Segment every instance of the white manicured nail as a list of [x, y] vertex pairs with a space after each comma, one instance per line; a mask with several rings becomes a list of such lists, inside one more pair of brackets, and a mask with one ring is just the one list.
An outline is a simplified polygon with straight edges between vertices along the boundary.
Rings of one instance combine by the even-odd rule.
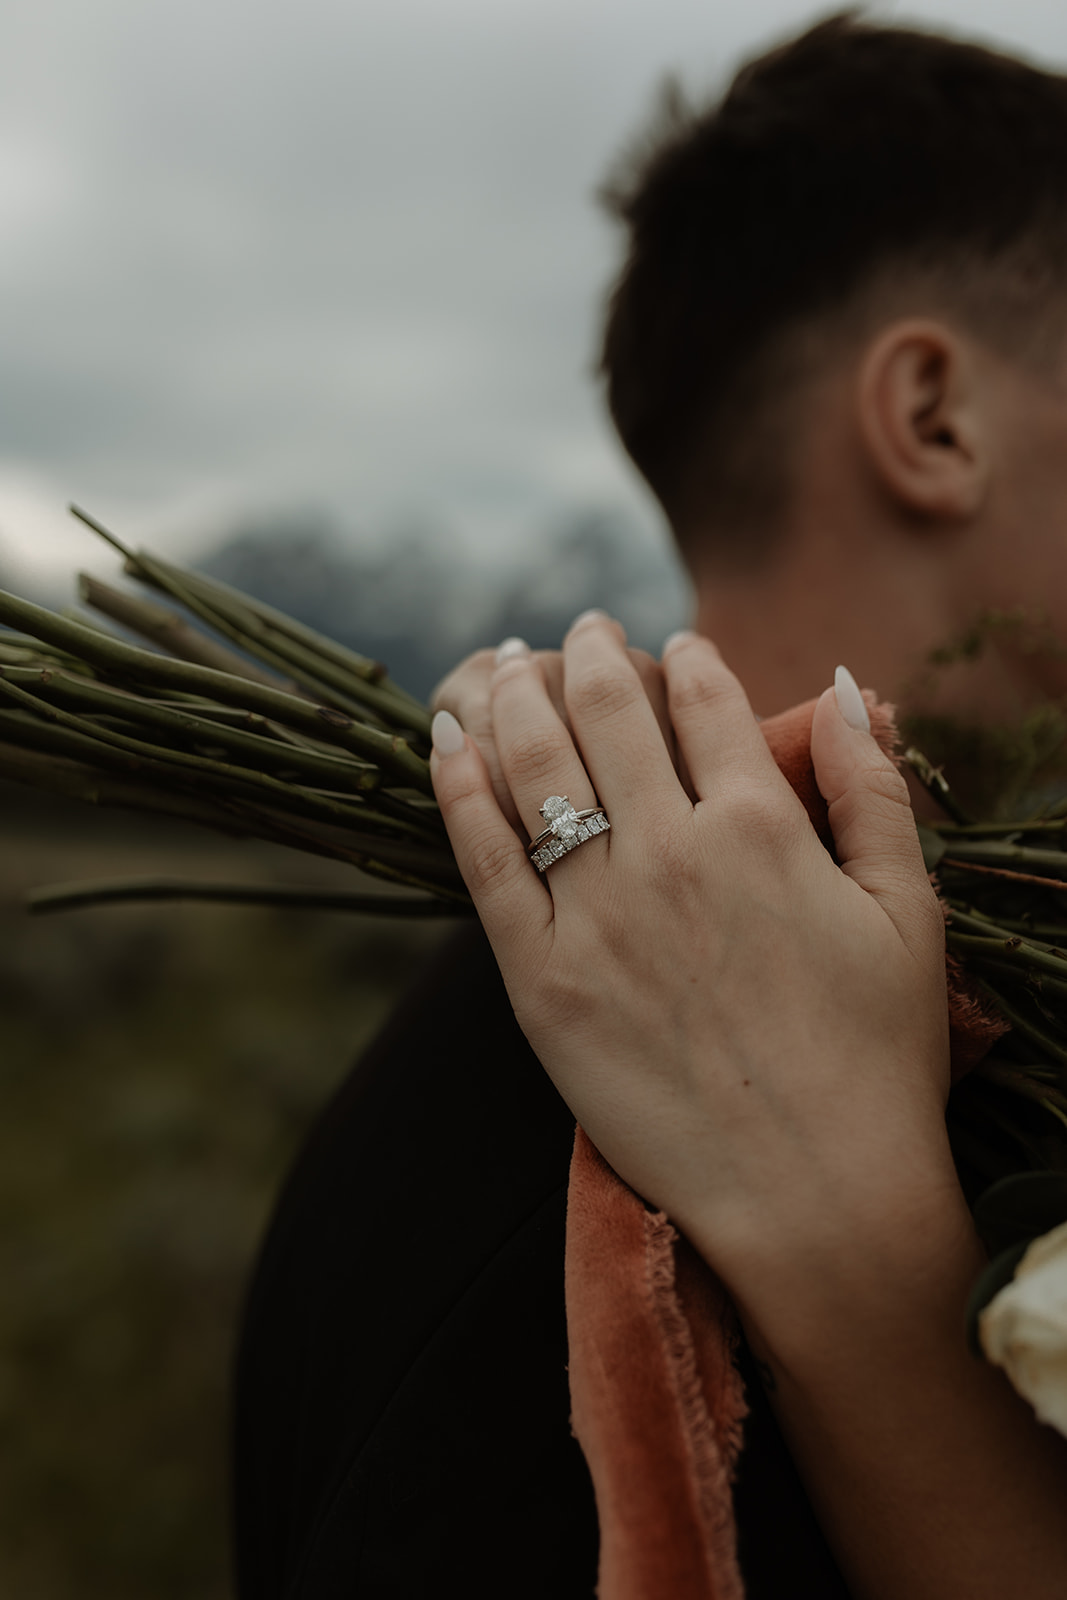
[[510, 659], [524, 658], [530, 655], [530, 648], [526, 641], [516, 636], [505, 639], [499, 646], [496, 652], [495, 661], [498, 666]]
[[697, 636], [692, 629], [682, 629], [674, 632], [669, 635], [662, 646], [661, 655], [665, 655], [676, 646], [690, 641]]
[[605, 620], [608, 614], [600, 608], [590, 608], [579, 614], [572, 622], [568, 631], [572, 631], [594, 620]]
[[431, 732], [433, 747], [438, 756], [443, 758], [458, 754], [465, 746], [465, 735], [456, 717], [445, 709], [435, 713], [431, 726]]
[[870, 732], [870, 718], [860, 690], [854, 678], [847, 668], [840, 665], [836, 668], [834, 686], [838, 707], [847, 724], [858, 731]]

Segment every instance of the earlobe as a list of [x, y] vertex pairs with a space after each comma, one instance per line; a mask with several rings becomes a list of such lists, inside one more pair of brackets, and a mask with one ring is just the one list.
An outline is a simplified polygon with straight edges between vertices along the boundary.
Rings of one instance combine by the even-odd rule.
[[908, 320], [886, 327], [867, 348], [860, 369], [857, 398], [859, 428], [869, 463], [883, 488], [902, 508], [919, 517], [957, 521], [974, 516], [985, 495], [987, 467], [974, 372], [966, 341], [946, 326], [931, 320]]

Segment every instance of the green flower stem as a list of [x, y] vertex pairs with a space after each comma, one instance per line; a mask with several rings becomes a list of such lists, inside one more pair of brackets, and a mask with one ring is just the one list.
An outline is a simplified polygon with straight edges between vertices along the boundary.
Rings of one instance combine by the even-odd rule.
[[[196, 795], [150, 782], [142, 782], [124, 772], [103, 770], [71, 758], [71, 746], [44, 743], [47, 735], [65, 733], [35, 722], [33, 734], [41, 736], [41, 749], [31, 748], [25, 742], [0, 744], [0, 773], [7, 779], [89, 804], [158, 814], [185, 821], [236, 837], [245, 837], [255, 830], [229, 812]], [[0, 734], [9, 731], [6, 716], [0, 714]]]
[[950, 844], [957, 839], [975, 838], [979, 839], [1002, 835], [1020, 837], [1036, 832], [1067, 833], [1067, 817], [1035, 817], [1022, 822], [991, 822], [960, 824], [944, 822], [926, 823]]
[[1049, 1035], [1019, 1012], [1017, 1008], [1005, 999], [1002, 993], [986, 979], [975, 973], [974, 978], [979, 989], [986, 994], [1014, 1029], [1025, 1038], [1035, 1045], [1060, 1066], [1067, 1066], [1067, 1049], [1061, 1041]]
[[[276, 631], [305, 646], [317, 656], [334, 664], [348, 676], [361, 679], [387, 693], [397, 713], [392, 718], [429, 735], [429, 718], [425, 706], [391, 679], [383, 665], [344, 646], [260, 600], [246, 595], [220, 580], [178, 568], [153, 556], [153, 561], [162, 572], [187, 586], [209, 603], [219, 606], [233, 605], [245, 614], [250, 613]], [[140, 554], [119, 547], [130, 562], [138, 563]], [[100, 525], [89, 520], [89, 525], [102, 532]], [[88, 520], [83, 512], [74, 512], [84, 520]]]
[[0, 707], [0, 734], [12, 743], [26, 744], [32, 749], [79, 761], [88, 766], [124, 773], [138, 774], [161, 783], [173, 775], [165, 760], [135, 754], [103, 742], [92, 734], [86, 734], [43, 717], [25, 712], [5, 710]]
[[180, 569], [144, 551], [132, 551], [87, 513], [72, 505], [72, 512], [125, 556], [127, 572], [165, 592], [220, 633], [293, 678], [317, 699], [341, 701], [341, 708], [357, 715], [368, 710], [386, 725], [429, 738], [429, 714], [417, 701], [385, 680], [384, 668], [350, 651], [344, 667], [337, 663], [323, 648], [326, 642], [317, 634], [276, 613], [212, 579]]
[[[182, 586], [199, 586], [218, 598], [228, 598], [243, 610], [254, 610], [265, 620], [327, 655], [355, 675], [377, 684], [389, 681], [381, 664], [340, 645], [260, 601], [256, 600], [217, 579], [212, 579], [174, 567], [144, 553], [136, 553], [89, 513], [72, 503], [69, 511], [121, 554], [135, 575], [142, 562], [146, 559], [171, 572]], [[398, 698], [409, 701], [417, 710], [424, 711], [422, 704], [390, 681], [389, 687]]]
[[997, 1061], [986, 1058], [975, 1067], [976, 1074], [986, 1080], [1034, 1102], [1040, 1105], [1067, 1125], [1067, 1096], [1058, 1090], [1038, 1084], [1024, 1074]]
[[919, 781], [941, 809], [957, 824], [966, 825], [972, 820], [960, 806], [940, 769], [934, 766], [922, 752], [914, 747], [909, 747], [904, 754], [903, 760], [915, 774]]
[[[342, 667], [320, 651], [268, 620], [242, 596], [241, 603], [227, 597], [224, 589], [200, 575], [183, 572], [154, 557], [137, 552], [138, 573], [149, 573], [157, 586], [165, 588], [217, 630], [262, 658], [272, 660], [318, 698], [335, 701], [355, 715], [368, 710], [388, 726], [409, 730], [428, 740], [430, 718], [424, 707], [397, 693], [394, 686], [375, 681], [371, 676]], [[306, 629], [312, 640], [318, 637]]]
[[[1067, 981], [1033, 969], [990, 958], [976, 958], [969, 970], [976, 975], [981, 975], [995, 982], [1002, 981], [1021, 987], [1023, 994], [1041, 1010], [1044, 1003], [1051, 1004], [1053, 1000], [1067, 998]], [[1067, 1049], [1067, 1037], [1063, 1042]]]
[[41, 669], [59, 669], [92, 677], [92, 669], [79, 657], [25, 634], [9, 631], [0, 627], [0, 664], [15, 666], [32, 666]]
[[295, 686], [288, 681], [280, 683], [275, 675], [261, 671], [254, 663], [193, 627], [167, 608], [111, 588], [89, 574], [81, 573], [78, 577], [79, 594], [84, 603], [178, 659], [209, 667], [268, 686], [294, 692]]
[[326, 821], [346, 822], [353, 819], [352, 803], [344, 799], [336, 799], [295, 786], [246, 767], [236, 767], [209, 757], [182, 750], [161, 747], [119, 732], [42, 700], [0, 675], [0, 697], [5, 697], [70, 730], [136, 756], [200, 774], [208, 775], [265, 792], [281, 802]]
[[[359, 850], [360, 835], [327, 833], [306, 820], [271, 810], [243, 797], [234, 783], [222, 781], [208, 796], [175, 786], [164, 764], [139, 759], [62, 728], [28, 717], [22, 727], [15, 726], [19, 714], [0, 713], [0, 735], [13, 735], [17, 742], [0, 745], [0, 771], [7, 778], [96, 805], [152, 812], [201, 825], [233, 836], [254, 838], [342, 863], [389, 882], [438, 896], [466, 911], [471, 904], [450, 855], [437, 849], [429, 858], [430, 870], [425, 870], [426, 855], [414, 862], [396, 845], [388, 852], [396, 857], [395, 864], [379, 859], [383, 853], [380, 840], [368, 840], [366, 849]], [[104, 770], [77, 758], [87, 753], [105, 763]], [[37, 742], [42, 750], [26, 746]]]
[[953, 862], [1030, 870], [1043, 866], [1046, 870], [1044, 875], [1060, 879], [1067, 878], [1067, 852], [1050, 850], [993, 840], [953, 838], [950, 849], [946, 854], [946, 862], [950, 854]]
[[1057, 957], [1017, 935], [1009, 935], [1004, 939], [957, 932], [951, 925], [946, 932], [946, 945], [954, 953], [971, 956], [976, 960], [987, 958], [998, 963], [1022, 969], [1026, 972], [1042, 972], [1067, 984], [1067, 957]]
[[392, 781], [432, 795], [428, 763], [415, 753], [403, 738], [370, 728], [328, 708], [313, 706], [303, 699], [202, 666], [173, 660], [107, 637], [83, 625], [60, 618], [47, 610], [0, 590], [0, 621], [16, 626], [61, 649], [67, 650], [121, 681], [197, 694], [255, 711], [326, 742], [337, 745], [388, 770]]
[[970, 931], [986, 938], [1009, 938], [1020, 930], [1001, 923], [1000, 919], [994, 920], [971, 907], [965, 908], [954, 901], [949, 901], [950, 927]]
[[[365, 792], [381, 784], [378, 767], [338, 754], [321, 754], [276, 740], [262, 734], [207, 721], [186, 711], [61, 673], [36, 672], [32, 669], [0, 668], [1, 678], [26, 690], [36, 698], [85, 715], [113, 715], [143, 727], [157, 729], [187, 743], [220, 746], [265, 767], [277, 766], [327, 788]], [[249, 712], [246, 724], [269, 729], [270, 723]]]
[[373, 835], [374, 814], [357, 812], [358, 828], [352, 824], [326, 832], [307, 817], [266, 808], [224, 768], [207, 772], [176, 771], [161, 760], [141, 756], [32, 716], [0, 711], [0, 736], [12, 741], [3, 747], [3, 775], [100, 805], [144, 809], [191, 820], [230, 834], [247, 835], [342, 862], [389, 881], [469, 901], [450, 852], [437, 844], [417, 848]]
[[393, 916], [402, 918], [453, 917], [473, 914], [473, 907], [431, 895], [414, 896], [200, 882], [160, 877], [148, 877], [51, 886], [30, 892], [26, 899], [29, 909], [36, 914], [108, 904], [148, 901], [206, 901], [238, 905], [270, 906], [282, 909], [321, 910]]
[[1060, 954], [1067, 960], [1067, 925], [1037, 925], [1000, 917], [994, 920], [972, 907], [964, 908], [952, 901], [950, 905], [951, 927], [989, 938], [1010, 938], [1018, 934], [1030, 945], [1047, 953]]
[[188, 573], [181, 573], [143, 551], [127, 560], [127, 571], [171, 596], [214, 630], [254, 655], [284, 677], [290, 677], [298, 688], [314, 699], [358, 718], [365, 718], [368, 710], [375, 725], [383, 732], [389, 725], [363, 696], [350, 694], [351, 685], [348, 681], [342, 686], [311, 670], [307, 655], [277, 649], [268, 632], [248, 610], [232, 606], [220, 609], [199, 597]]
[[[184, 752], [162, 749], [105, 728], [52, 706], [46, 706], [0, 677], [0, 696], [26, 703], [64, 729], [134, 758], [134, 770], [147, 771], [149, 762], [172, 782], [192, 778], [194, 787], [204, 785], [219, 792], [222, 799], [242, 794], [276, 802], [280, 809], [343, 828], [342, 848], [337, 855], [369, 870], [381, 870], [391, 877], [401, 867], [400, 881], [426, 889], [429, 880], [460, 881], [453, 861], [437, 845], [422, 846], [375, 837], [375, 816], [355, 800], [338, 799], [298, 788], [255, 772]], [[373, 859], [373, 869], [366, 864]]]
[[1030, 943], [1054, 953], [1067, 954], [1067, 924], [1043, 924], [1000, 918], [1000, 925], [1005, 932], [1022, 935]]
[[[118, 732], [127, 733], [130, 719], [200, 746], [194, 753], [215, 766], [204, 746], [220, 745], [257, 762], [255, 769], [240, 768], [254, 777], [264, 766], [276, 769], [270, 776], [284, 782], [286, 772], [301, 773], [321, 790], [357, 790], [353, 798], [380, 781], [377, 770], [346, 756], [327, 751], [322, 753], [206, 720], [176, 708], [60, 673], [39, 672], [33, 669], [0, 667], [0, 677], [50, 704], [56, 701], [69, 709], [92, 713], [95, 719], [112, 712], [123, 720]], [[436, 808], [420, 808], [401, 799], [377, 793], [372, 801], [359, 805], [359, 828], [387, 837], [404, 836], [435, 851], [444, 848], [443, 826]], [[271, 725], [255, 714], [240, 714], [249, 724], [270, 729]], [[170, 758], [171, 751], [153, 744], [152, 748], [164, 762]], [[74, 752], [82, 759], [93, 759], [93, 750], [83, 747]], [[86, 727], [68, 727], [80, 737], [90, 738]], [[94, 736], [104, 726], [98, 719], [91, 724]], [[230, 769], [220, 768], [225, 789]]]
[[[372, 854], [358, 848], [359, 840], [353, 834], [323, 833], [321, 829], [310, 829], [296, 818], [275, 813], [236, 799], [228, 806], [237, 816], [249, 819], [252, 824], [249, 830], [294, 848], [328, 856], [397, 885], [437, 894], [465, 906], [470, 906], [470, 899], [453, 859], [442, 851], [417, 853], [410, 846], [390, 845], [383, 847], [377, 840], [371, 843]], [[391, 860], [385, 860], [387, 850]]]

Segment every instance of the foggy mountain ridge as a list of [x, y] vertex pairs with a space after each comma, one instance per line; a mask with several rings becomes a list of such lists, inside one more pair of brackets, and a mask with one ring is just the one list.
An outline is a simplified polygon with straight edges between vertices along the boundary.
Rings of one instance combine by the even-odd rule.
[[624, 622], [631, 643], [657, 652], [668, 633], [685, 622], [688, 599], [684, 581], [665, 543], [659, 547], [619, 513], [590, 510], [570, 514], [507, 560], [476, 559], [428, 528], [404, 528], [381, 549], [355, 550], [327, 522], [313, 517], [239, 529], [196, 565], [201, 571], [236, 587], [367, 656], [384, 661], [394, 680], [424, 699], [448, 669], [469, 652], [517, 634], [536, 648], [556, 646], [574, 616], [590, 606], [600, 606]]

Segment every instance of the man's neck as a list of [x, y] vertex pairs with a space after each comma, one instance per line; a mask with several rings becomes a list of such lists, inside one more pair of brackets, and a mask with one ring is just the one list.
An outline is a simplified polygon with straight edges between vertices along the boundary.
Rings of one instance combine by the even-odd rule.
[[782, 541], [781, 550], [759, 568], [744, 572], [708, 568], [696, 575], [696, 628], [713, 639], [745, 687], [755, 711], [767, 716], [818, 694], [832, 682], [836, 665], [845, 664], [862, 686], [899, 705], [918, 705], [964, 719], [1013, 721], [1037, 696], [1032, 661], [1004, 640], [991, 639], [982, 657], [930, 673], [931, 654], [956, 644], [975, 621], [976, 601], [963, 591], [960, 569], [942, 560], [942, 548], [921, 539], [854, 539], [827, 521]]
[[897, 699], [923, 660], [938, 629], [928, 606], [913, 596], [909, 605], [878, 572], [845, 571], [824, 540], [802, 558], [780, 559], [754, 573], [706, 575], [698, 582], [696, 627], [714, 640], [744, 685], [755, 711], [766, 716], [819, 693], [833, 681], [835, 666], [845, 663], [864, 687], [876, 688], [881, 698]]

